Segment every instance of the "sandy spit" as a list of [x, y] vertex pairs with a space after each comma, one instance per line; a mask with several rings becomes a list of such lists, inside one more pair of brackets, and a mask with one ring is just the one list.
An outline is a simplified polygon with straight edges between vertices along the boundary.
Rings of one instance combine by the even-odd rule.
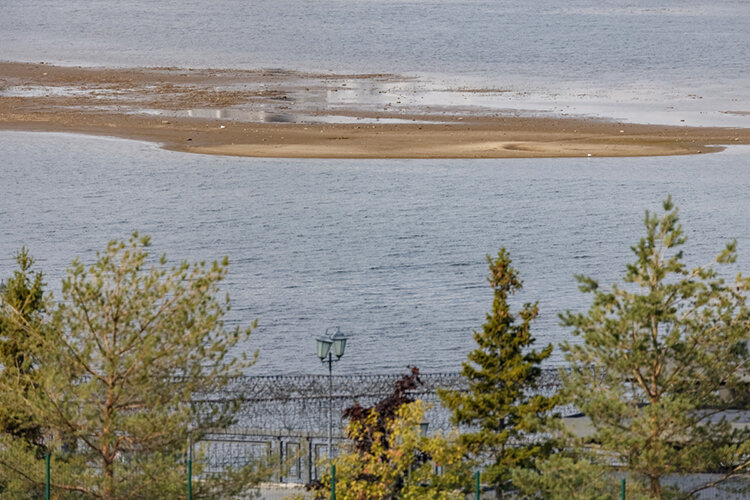
[[[323, 75], [267, 70], [250, 71], [171, 68], [85, 68], [8, 62], [0, 63], [0, 130], [70, 132], [158, 142], [168, 149], [195, 153], [259, 157], [320, 158], [473, 158], [643, 156], [709, 153], [723, 149], [720, 145], [750, 144], [750, 129], [641, 125], [591, 119], [508, 116], [490, 116], [471, 109], [442, 110], [416, 109], [376, 113], [354, 102], [346, 108], [335, 107], [315, 96], [326, 95], [353, 81], [374, 88], [404, 79], [394, 75]], [[287, 123], [271, 123], [254, 118], [281, 111], [288, 113], [295, 107], [304, 111], [299, 114], [320, 122], [331, 121], [331, 116], [347, 116], [352, 123], [315, 123], [301, 119]], [[185, 110], [214, 110], [219, 109], [247, 109], [247, 119], [209, 118], [210, 112], [188, 117]], [[395, 119], [400, 123], [383, 124], [378, 121]]]

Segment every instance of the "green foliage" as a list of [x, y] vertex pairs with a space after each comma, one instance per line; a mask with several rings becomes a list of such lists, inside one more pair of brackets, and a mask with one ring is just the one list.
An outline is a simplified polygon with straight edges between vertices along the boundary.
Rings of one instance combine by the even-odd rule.
[[[226, 330], [222, 319], [229, 305], [216, 299], [219, 283], [227, 274], [227, 261], [167, 266], [165, 257], [150, 265], [146, 248], [150, 240], [135, 235], [127, 242], [111, 242], [90, 268], [75, 259], [62, 283], [62, 298], [43, 322], [31, 323], [18, 314], [13, 317], [13, 325], [25, 333], [23, 351], [34, 368], [33, 373], [18, 373], [21, 386], [8, 380], [0, 380], [1, 403], [30, 414], [35, 422], [44, 422], [45, 444], [53, 453], [54, 472], [52, 490], [55, 498], [172, 498], [184, 495], [185, 483], [184, 459], [189, 431], [195, 441], [207, 431], [231, 424], [231, 407], [207, 409], [190, 404], [195, 395], [210, 394], [254, 362], [254, 358], [232, 358], [229, 351], [250, 334], [251, 328]], [[0, 446], [0, 471], [13, 478], [13, 488], [32, 491], [45, 481], [38, 460], [19, 446], [17, 441], [5, 439]], [[222, 485], [210, 480], [196, 483], [197, 496], [226, 496]], [[246, 475], [245, 483], [228, 485], [235, 491], [243, 490], [255, 476]], [[193, 470], [196, 476], [201, 474], [200, 461]]]
[[[627, 266], [623, 285], [613, 285], [611, 291], [603, 291], [592, 278], [579, 277], [582, 291], [594, 294], [592, 304], [586, 314], [565, 313], [561, 318], [583, 342], [562, 344], [573, 371], [563, 374], [565, 390], [574, 404], [590, 417], [595, 430], [592, 441], [602, 448], [603, 462], [620, 462], [647, 486], [651, 495], [658, 498], [668, 495], [661, 481], [666, 474], [699, 471], [719, 472], [728, 477], [749, 470], [750, 431], [740, 429], [718, 416], [722, 410], [746, 405], [748, 366], [748, 341], [750, 337], [750, 314], [746, 305], [746, 295], [750, 281], [740, 275], [728, 285], [711, 266], [687, 269], [680, 248], [686, 240], [679, 222], [678, 212], [669, 197], [663, 204], [664, 214], [645, 214], [646, 236], [634, 247], [635, 261]], [[735, 262], [737, 246], [732, 241], [715, 261], [720, 265]]]
[[[620, 489], [619, 481], [611, 474], [611, 470], [586, 459], [573, 457], [560, 454], [551, 456], [545, 460], [537, 460], [536, 469], [514, 469], [513, 474], [513, 483], [519, 486], [521, 498], [543, 498], [549, 500], [599, 500], [603, 498], [615, 498]], [[636, 498], [631, 490], [626, 497], [632, 500]]]
[[[33, 376], [32, 359], [27, 355], [25, 347], [28, 341], [24, 327], [37, 325], [45, 309], [43, 275], [38, 272], [31, 272], [34, 261], [25, 247], [16, 256], [16, 261], [19, 267], [9, 279], [0, 285], [0, 380], [8, 384], [19, 384], [18, 390], [28, 390], [30, 384], [23, 384], [24, 378]], [[43, 452], [41, 429], [39, 423], [20, 407], [1, 405], [0, 410], [0, 434], [6, 434], [23, 440], [26, 445], [36, 448], [38, 454]]]
[[549, 443], [538, 443], [521, 446], [512, 443], [520, 437], [539, 431], [556, 403], [556, 399], [539, 395], [531, 396], [530, 391], [537, 387], [541, 362], [550, 356], [552, 349], [550, 344], [539, 352], [530, 348], [535, 341], [530, 332], [531, 324], [538, 314], [538, 305], [526, 303], [518, 313], [512, 313], [507, 300], [523, 287], [504, 247], [494, 260], [488, 256], [490, 275], [488, 279], [494, 291], [492, 310], [488, 315], [482, 330], [473, 332], [477, 348], [468, 355], [468, 361], [463, 363], [462, 374], [468, 381], [468, 392], [439, 391], [444, 405], [453, 412], [453, 423], [474, 427], [477, 431], [461, 434], [461, 441], [476, 460], [486, 467], [482, 477], [499, 491], [510, 489], [511, 469], [515, 467], [533, 467], [535, 459], [549, 453]]
[[[347, 435], [350, 440], [350, 449], [332, 461], [336, 466], [337, 498], [344, 500], [378, 500], [393, 499], [418, 500], [425, 499], [438, 500], [461, 499], [466, 498], [461, 489], [468, 486], [471, 474], [468, 464], [463, 461], [464, 450], [458, 441], [456, 434], [427, 436], [421, 435], [420, 424], [424, 418], [425, 406], [420, 400], [401, 405], [383, 427], [379, 424], [380, 418], [375, 408], [369, 409], [364, 419], [352, 420], [347, 428]], [[318, 498], [323, 498], [330, 489], [330, 475], [325, 475], [317, 490]], [[365, 441], [371, 442], [366, 452], [357, 444]], [[440, 467], [440, 474], [436, 473], [435, 467]]]
[[516, 467], [511, 472], [513, 484], [517, 486], [517, 498], [526, 499], [563, 500], [571, 499], [594, 500], [609, 498], [620, 498], [622, 477], [627, 477], [626, 497], [630, 500], [646, 500], [652, 498], [642, 484], [629, 478], [626, 470], [616, 470], [602, 455], [602, 451], [586, 445], [585, 439], [575, 435], [561, 418], [549, 421], [543, 432], [550, 436], [554, 436], [556, 447], [555, 452], [546, 457], [535, 459], [535, 467]]

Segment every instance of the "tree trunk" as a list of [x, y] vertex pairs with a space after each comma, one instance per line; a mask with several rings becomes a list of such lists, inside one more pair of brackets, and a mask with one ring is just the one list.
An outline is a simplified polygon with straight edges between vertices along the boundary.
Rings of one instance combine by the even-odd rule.
[[650, 477], [650, 493], [653, 498], [661, 498], [662, 490], [660, 483], [660, 479], [657, 475], [657, 477]]
[[103, 471], [104, 475], [104, 481], [102, 487], [102, 497], [107, 500], [113, 498], [113, 488], [114, 474], [112, 461], [108, 460], [105, 456], [102, 460]]

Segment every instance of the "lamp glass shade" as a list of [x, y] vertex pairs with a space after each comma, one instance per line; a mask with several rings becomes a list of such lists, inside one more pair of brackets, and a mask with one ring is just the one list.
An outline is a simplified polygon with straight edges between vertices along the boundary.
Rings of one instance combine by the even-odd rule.
[[328, 355], [330, 350], [333, 343], [331, 340], [324, 338], [317, 338], [316, 341], [317, 354], [321, 360], [325, 359]]
[[334, 355], [340, 358], [344, 354], [347, 338], [346, 336], [339, 331], [337, 331], [331, 338], [333, 351]]
[[430, 422], [420, 422], [419, 427], [420, 425], [420, 435], [422, 436], [426, 436], [428, 431], [429, 423]]

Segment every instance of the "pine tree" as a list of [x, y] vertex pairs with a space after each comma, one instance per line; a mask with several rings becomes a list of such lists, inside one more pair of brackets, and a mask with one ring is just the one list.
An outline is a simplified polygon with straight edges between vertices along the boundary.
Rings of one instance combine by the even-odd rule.
[[[646, 236], [632, 249], [637, 259], [627, 266], [623, 285], [613, 285], [610, 291], [601, 290], [594, 279], [578, 276], [582, 291], [594, 294], [592, 305], [586, 314], [565, 313], [561, 318], [584, 342], [563, 344], [572, 371], [564, 377], [564, 385], [574, 404], [590, 418], [595, 430], [593, 440], [603, 452], [598, 454], [603, 463], [623, 463], [636, 480], [642, 480], [654, 499], [669, 495], [662, 481], [667, 474], [695, 472], [719, 472], [726, 478], [749, 470], [750, 430], [733, 427], [729, 419], [722, 418], [722, 411], [747, 405], [748, 345], [750, 337], [750, 313], [745, 302], [750, 281], [740, 275], [730, 285], [710, 266], [687, 269], [680, 248], [686, 240], [679, 222], [678, 211], [669, 197], [663, 204], [664, 214], [645, 214]], [[736, 261], [736, 242], [731, 242], [716, 260], [719, 265]]]
[[[197, 442], [207, 432], [223, 428], [232, 422], [231, 406], [213, 408], [194, 404], [195, 397], [212, 395], [253, 362], [252, 358], [230, 356], [230, 350], [249, 335], [251, 328], [225, 329], [223, 319], [229, 303], [217, 300], [218, 284], [227, 274], [227, 262], [209, 264], [184, 262], [168, 268], [165, 257], [150, 263], [146, 249], [150, 241], [135, 234], [128, 242], [112, 241], [89, 268], [76, 259], [62, 282], [62, 297], [41, 324], [29, 324], [16, 315], [14, 327], [22, 329], [28, 338], [24, 355], [32, 358], [33, 376], [20, 374], [21, 386], [10, 380], [0, 380], [0, 403], [23, 410], [36, 422], [44, 422], [45, 445], [51, 453], [54, 470], [51, 492], [55, 498], [177, 498], [185, 493], [184, 459], [189, 435]], [[27, 497], [44, 482], [44, 461], [27, 452], [18, 440], [0, 440], [0, 473], [8, 477], [5, 496], [11, 498]], [[193, 491], [196, 497], [223, 498], [231, 491], [242, 491], [256, 476], [229, 474], [232, 483], [207, 478], [196, 483]], [[201, 464], [196, 462], [195, 474], [200, 475]], [[30, 390], [19, 390], [25, 383]]]
[[547, 454], [548, 448], [545, 443], [522, 444], [524, 438], [538, 430], [556, 404], [556, 398], [531, 394], [537, 387], [541, 373], [540, 364], [551, 355], [552, 344], [539, 351], [530, 348], [535, 341], [530, 332], [531, 325], [538, 314], [538, 304], [525, 303], [518, 313], [512, 314], [508, 300], [523, 287], [507, 251], [503, 247], [495, 260], [487, 256], [490, 271], [489, 282], [494, 291], [492, 310], [488, 315], [481, 331], [475, 331], [473, 336], [478, 348], [468, 354], [468, 361], [463, 363], [462, 374], [468, 383], [468, 392], [442, 390], [439, 394], [444, 405], [453, 412], [452, 420], [456, 425], [476, 428], [476, 431], [462, 434], [461, 439], [476, 461], [485, 466], [483, 474], [484, 481], [494, 486], [499, 497], [511, 487], [511, 469], [518, 467], [533, 467], [534, 459]]
[[[524, 468], [513, 469], [513, 481], [519, 488], [519, 497], [525, 499], [566, 500], [598, 500], [615, 498], [615, 492], [620, 490], [619, 480], [613, 475], [611, 470], [584, 457], [570, 456], [566, 453], [558, 453], [536, 462], [536, 469]], [[628, 491], [627, 498], [631, 500], [639, 500], [643, 497], [638, 492]]]
[[[23, 326], [37, 325], [45, 309], [44, 294], [44, 285], [42, 273], [32, 271], [34, 261], [25, 247], [16, 256], [16, 261], [19, 267], [8, 280], [0, 284], [0, 379], [12, 384], [18, 383], [21, 379], [33, 376], [34, 367], [26, 349], [29, 340]], [[43, 453], [42, 432], [41, 426], [22, 408], [5, 405], [0, 405], [0, 434], [6, 434], [21, 439], [28, 445], [37, 449], [38, 453]], [[29, 386], [18, 386], [18, 390], [27, 390]]]

